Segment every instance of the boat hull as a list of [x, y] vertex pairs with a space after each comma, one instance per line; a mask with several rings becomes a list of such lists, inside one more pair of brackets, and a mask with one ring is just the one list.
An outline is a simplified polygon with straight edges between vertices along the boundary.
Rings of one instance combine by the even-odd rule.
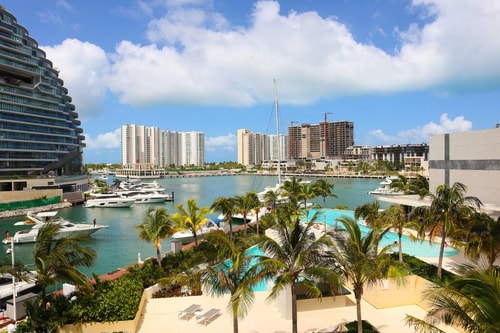
[[131, 206], [131, 205], [135, 203], [135, 199], [126, 200], [128, 199], [118, 200], [119, 199], [112, 200], [90, 199], [85, 202], [84, 207], [89, 208], [127, 208]]

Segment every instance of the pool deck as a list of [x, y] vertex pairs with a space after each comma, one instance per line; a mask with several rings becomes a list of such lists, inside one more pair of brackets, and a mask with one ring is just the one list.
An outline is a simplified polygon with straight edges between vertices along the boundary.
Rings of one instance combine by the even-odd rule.
[[[228, 296], [220, 297], [201, 296], [152, 299], [147, 302], [144, 314], [138, 329], [138, 333], [150, 333], [168, 330], [170, 332], [194, 332], [209, 333], [232, 332], [232, 316], [227, 307], [229, 300]], [[255, 292], [255, 299], [246, 316], [239, 321], [239, 333], [286, 333], [291, 332], [291, 320], [285, 318], [278, 309], [275, 302], [267, 300], [268, 291]], [[401, 306], [379, 309], [362, 299], [362, 318], [368, 321], [378, 329], [380, 333], [412, 333], [416, 331], [405, 324], [404, 319], [407, 314], [423, 319], [427, 313], [424, 309], [416, 305]], [[330, 328], [340, 323], [356, 320], [356, 310], [354, 297], [352, 292], [348, 297], [353, 305], [316, 310], [298, 312], [298, 332], [305, 333], [321, 332], [322, 329]], [[178, 312], [192, 304], [202, 304], [202, 313], [214, 307], [222, 310], [220, 316], [214, 319], [205, 325], [197, 323], [196, 316], [188, 320], [178, 318]], [[471, 262], [461, 253], [455, 256], [443, 257], [443, 269], [452, 271], [456, 265]], [[448, 326], [440, 326], [441, 329], [448, 333], [459, 333], [460, 331]], [[420, 258], [425, 261], [436, 265], [439, 258]]]

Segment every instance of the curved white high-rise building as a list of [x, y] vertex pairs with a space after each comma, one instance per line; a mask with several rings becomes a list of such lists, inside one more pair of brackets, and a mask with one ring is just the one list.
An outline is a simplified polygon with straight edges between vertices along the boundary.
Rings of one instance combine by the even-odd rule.
[[58, 75], [58, 71], [46, 56], [45, 52], [39, 48], [36, 40], [29, 36], [27, 29], [17, 23], [17, 18], [0, 5], [0, 176], [26, 176], [35, 174], [66, 175], [82, 174], [82, 151], [85, 146], [84, 141], [83, 130], [71, 98]]

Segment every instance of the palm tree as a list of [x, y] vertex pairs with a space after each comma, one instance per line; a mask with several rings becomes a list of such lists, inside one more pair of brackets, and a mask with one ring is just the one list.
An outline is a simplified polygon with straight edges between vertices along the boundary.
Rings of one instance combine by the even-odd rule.
[[271, 210], [275, 209], [278, 203], [280, 194], [276, 191], [274, 191], [270, 190], [272, 191], [267, 191], [264, 195], [264, 204]]
[[316, 193], [323, 198], [323, 208], [327, 207], [326, 206], [326, 197], [331, 197], [338, 198], [338, 196], [337, 195], [333, 193], [334, 185], [334, 183], [331, 183], [322, 178], [320, 178], [313, 183], [313, 186]]
[[401, 192], [404, 194], [410, 194], [410, 182], [408, 178], [406, 176], [402, 175], [398, 175], [397, 179], [392, 180], [390, 184], [389, 183], [389, 188], [390, 188], [399, 192]]
[[383, 217], [383, 213], [380, 208], [378, 200], [374, 200], [371, 204], [367, 203], [359, 206], [355, 208], [354, 215], [356, 221], [361, 217], [369, 227], [371, 227], [375, 232], [374, 236], [380, 238], [376, 240], [377, 246], [380, 240], [389, 230], [385, 221]]
[[224, 220], [229, 223], [229, 232], [232, 237], [233, 232], [233, 228], [232, 219], [237, 209], [236, 205], [237, 203], [234, 198], [219, 197], [215, 199], [210, 208], [213, 210], [218, 211], [224, 216]]
[[442, 267], [443, 255], [447, 237], [453, 237], [456, 230], [463, 226], [464, 219], [470, 217], [482, 204], [478, 197], [465, 196], [466, 186], [460, 182], [456, 182], [450, 187], [444, 184], [437, 187], [435, 194], [429, 194], [431, 201], [430, 206], [422, 206], [418, 207], [414, 210], [414, 214], [417, 218], [422, 220], [418, 233], [419, 239], [425, 239], [427, 230], [428, 231], [427, 237], [431, 243], [437, 236], [441, 236], [437, 275], [438, 279], [442, 279]]
[[188, 200], [187, 206], [187, 210], [182, 204], [175, 205], [178, 211], [172, 216], [172, 220], [175, 224], [175, 228], [178, 230], [187, 230], [191, 231], [193, 235], [194, 241], [196, 248], [198, 245], [198, 232], [209, 220], [206, 216], [210, 211], [209, 207], [205, 207], [199, 208], [194, 198]]
[[307, 209], [307, 201], [310, 199], [316, 198], [318, 195], [314, 188], [313, 184], [310, 184], [303, 182], [299, 184], [299, 191], [297, 194], [298, 199], [301, 201], [304, 209]]
[[261, 256], [252, 255], [235, 242], [225, 234], [220, 232], [215, 232], [210, 234], [206, 238], [212, 244], [219, 248], [219, 260], [201, 271], [201, 282], [205, 292], [210, 295], [221, 295], [230, 294], [229, 307], [232, 313], [233, 321], [233, 332], [238, 333], [238, 320], [244, 317], [247, 313], [254, 299], [254, 288], [268, 276], [266, 267], [260, 263]]
[[409, 181], [410, 185], [410, 193], [413, 194], [418, 194], [420, 198], [422, 198], [429, 194], [429, 183], [428, 178], [419, 174], [414, 178]]
[[471, 216], [471, 223], [465, 232], [464, 247], [466, 255], [473, 259], [477, 260], [481, 254], [484, 254], [488, 262], [488, 268], [492, 269], [495, 262], [500, 256], [500, 218], [495, 219], [484, 213], [476, 213]]
[[299, 201], [298, 196], [301, 191], [301, 185], [302, 179], [294, 176], [293, 175], [291, 179], [286, 179], [282, 186], [282, 196], [287, 196], [290, 201], [295, 202]]
[[500, 268], [486, 269], [476, 266], [465, 265], [459, 268], [461, 276], [447, 284], [442, 286], [435, 285], [425, 293], [424, 297], [430, 304], [430, 309], [424, 320], [407, 315], [405, 319], [406, 323], [414, 328], [418, 332], [444, 332], [435, 326], [443, 321], [446, 324], [461, 328], [464, 332], [471, 333], [499, 332], [500, 322], [500, 313], [499, 309], [500, 299]]
[[249, 212], [256, 207], [260, 206], [260, 202], [257, 195], [255, 191], [245, 193], [247, 194], [240, 196], [235, 196], [236, 205], [237, 209], [235, 210], [243, 215], [244, 231], [245, 236], [247, 232], [247, 217]]
[[89, 278], [77, 268], [84, 266], [89, 268], [93, 263], [97, 256], [95, 250], [89, 247], [82, 246], [81, 243], [90, 242], [90, 237], [86, 236], [72, 236], [57, 239], [57, 235], [62, 226], [49, 222], [42, 226], [39, 230], [34, 248], [34, 262], [37, 275], [37, 282], [41, 289], [41, 298], [40, 307], [46, 308], [47, 302], [46, 288], [61, 282], [66, 282], [74, 284], [81, 288], [88, 287]]
[[139, 238], [148, 242], [152, 242], [154, 247], [156, 249], [157, 261], [160, 268], [161, 266], [161, 246], [162, 240], [167, 238], [175, 232], [174, 228], [167, 211], [165, 208], [158, 208], [150, 207], [147, 211], [147, 213], [143, 223], [136, 225], [135, 228], [139, 229]]
[[356, 301], [356, 308], [358, 333], [362, 333], [361, 300], [365, 285], [373, 285], [378, 281], [386, 277], [391, 277], [397, 279], [401, 278], [406, 273], [398, 263], [392, 261], [388, 252], [391, 246], [390, 245], [378, 250], [378, 241], [380, 238], [375, 230], [371, 231], [364, 237], [356, 220], [344, 215], [340, 221], [346, 230], [346, 236], [337, 236], [331, 251], [329, 252], [332, 270], [340, 270], [343, 277], [352, 287]]
[[391, 205], [388, 209], [383, 212], [383, 218], [388, 228], [392, 229], [396, 229], [398, 236], [399, 261], [403, 263], [402, 235], [405, 228], [411, 227], [415, 227], [417, 226], [414, 222], [406, 220], [403, 207], [400, 205]]
[[316, 239], [311, 230], [314, 222], [314, 218], [307, 223], [302, 222], [291, 205], [281, 205], [274, 213], [267, 215], [273, 219], [273, 227], [276, 231], [276, 237], [264, 236], [260, 244], [267, 258], [262, 261], [277, 273], [269, 298], [276, 298], [285, 288], [290, 287], [292, 307], [292, 332], [297, 333], [297, 292], [296, 287], [299, 282], [306, 288], [312, 297], [321, 297], [322, 293], [315, 282], [322, 281], [326, 282], [337, 290], [341, 284], [338, 274], [334, 271], [326, 267], [326, 263], [323, 259], [323, 252], [331, 243], [329, 236], [324, 234]]

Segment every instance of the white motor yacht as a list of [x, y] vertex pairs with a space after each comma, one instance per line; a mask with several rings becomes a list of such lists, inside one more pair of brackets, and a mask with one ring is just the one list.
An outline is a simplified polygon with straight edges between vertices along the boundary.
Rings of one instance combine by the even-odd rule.
[[54, 212], [42, 212], [35, 214], [28, 212], [24, 221], [17, 222], [13, 225], [20, 225], [31, 226], [31, 229], [17, 231], [13, 236], [9, 236], [3, 239], [3, 244], [18, 243], [26, 243], [35, 242], [39, 231], [45, 224], [49, 222], [59, 224], [61, 227], [55, 238], [59, 239], [75, 235], [90, 235], [104, 228], [108, 228], [108, 226], [99, 224], [74, 223], [63, 218], [56, 216], [58, 212], [52, 211]]
[[136, 200], [132, 198], [125, 198], [115, 193], [102, 193], [98, 194], [95, 194], [95, 196], [91, 198], [86, 200], [84, 207], [91, 208], [95, 207], [102, 208], [125, 208], [129, 207], [134, 204]]
[[[196, 234], [199, 241], [204, 235], [205, 235], [213, 231], [224, 231], [223, 223], [210, 220], [205, 224], [204, 224], [202, 228], [198, 230]], [[193, 233], [189, 230], [182, 230], [184, 231], [179, 231], [175, 233], [171, 236], [171, 241], [180, 241], [183, 243], [188, 243], [194, 241]]]
[[374, 190], [368, 192], [368, 194], [370, 194], [378, 196], [389, 196], [404, 195], [404, 192], [394, 189], [390, 187], [391, 183], [398, 178], [397, 176], [395, 177], [386, 177], [379, 185], [379, 187]]
[[116, 192], [120, 197], [124, 198], [135, 199], [135, 204], [161, 203], [170, 200], [170, 195], [164, 193], [152, 191], [135, 191], [120, 191]]

